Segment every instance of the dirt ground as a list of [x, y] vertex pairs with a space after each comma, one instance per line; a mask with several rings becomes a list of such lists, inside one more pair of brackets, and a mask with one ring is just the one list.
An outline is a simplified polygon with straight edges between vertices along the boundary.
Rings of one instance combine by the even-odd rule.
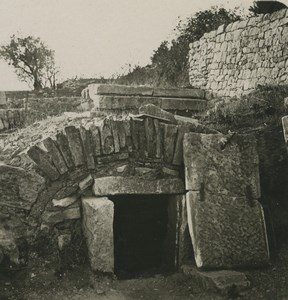
[[251, 288], [245, 291], [238, 293], [232, 292], [223, 294], [215, 291], [206, 291], [188, 276], [181, 273], [167, 274], [163, 275], [159, 274], [143, 274], [135, 279], [121, 280], [114, 278], [97, 275], [91, 272], [88, 265], [74, 266], [71, 270], [60, 273], [55, 270], [55, 266], [50, 261], [43, 259], [38, 259], [34, 265], [29, 265], [19, 270], [1, 270], [0, 285], [0, 300], [51, 300], [55, 299], [66, 300], [87, 300], [100, 299], [104, 300], [141, 299], [153, 300], [156, 299], [178, 300], [193, 299], [197, 300], [240, 299], [255, 299], [288, 300], [288, 243], [285, 243], [266, 269], [243, 271], [247, 276], [251, 283]]

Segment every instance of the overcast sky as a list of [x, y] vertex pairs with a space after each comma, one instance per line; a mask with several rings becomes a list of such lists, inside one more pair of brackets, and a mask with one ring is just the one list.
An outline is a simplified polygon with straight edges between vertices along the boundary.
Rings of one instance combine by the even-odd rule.
[[[0, 0], [0, 45], [8, 41], [10, 36], [19, 31], [24, 35], [39, 36], [55, 53], [57, 64], [60, 68], [62, 80], [76, 76], [86, 77], [107, 76], [118, 73], [129, 64], [138, 64], [142, 66], [147, 65], [153, 52], [163, 40], [171, 38], [173, 33], [173, 28], [178, 24], [178, 17], [184, 18], [200, 10], [204, 10], [214, 5], [222, 5], [226, 8], [232, 8], [240, 4], [247, 8], [254, 1], [224, 0], [220, 1], [212, 0], [89, 0]], [[0, 60], [0, 90], [27, 89], [27, 84], [19, 82], [11, 67], [4, 62]]]

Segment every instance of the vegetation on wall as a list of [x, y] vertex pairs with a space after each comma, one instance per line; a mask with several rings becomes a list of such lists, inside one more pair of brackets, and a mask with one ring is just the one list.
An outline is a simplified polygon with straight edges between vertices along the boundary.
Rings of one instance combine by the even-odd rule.
[[213, 7], [207, 10], [200, 11], [185, 20], [180, 20], [174, 31], [176, 37], [170, 42], [164, 40], [154, 52], [151, 58], [151, 64], [144, 67], [136, 66], [126, 75], [121, 76], [115, 81], [122, 84], [136, 85], [137, 84], [146, 84], [165, 87], [166, 86], [189, 86], [188, 69], [188, 60], [189, 44], [200, 39], [204, 33], [217, 29], [222, 24], [228, 25], [230, 23], [242, 19], [238, 9], [228, 10], [222, 7]]
[[272, 13], [282, 9], [286, 8], [288, 7], [284, 4], [278, 1], [254, 1], [252, 6], [249, 7], [249, 11], [255, 16], [261, 14]]

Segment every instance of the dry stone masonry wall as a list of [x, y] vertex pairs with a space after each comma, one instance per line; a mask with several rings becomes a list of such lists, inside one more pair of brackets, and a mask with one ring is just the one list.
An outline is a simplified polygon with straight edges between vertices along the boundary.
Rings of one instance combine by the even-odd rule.
[[232, 23], [227, 26], [222, 25], [216, 30], [206, 34], [198, 41], [190, 44], [189, 60], [190, 66], [189, 76], [191, 85], [198, 88], [202, 88], [220, 96], [239, 96], [251, 92], [258, 84], [262, 85], [271, 84], [288, 84], [288, 52], [287, 48], [288, 38], [288, 10], [284, 9], [271, 14], [264, 14], [245, 20]]

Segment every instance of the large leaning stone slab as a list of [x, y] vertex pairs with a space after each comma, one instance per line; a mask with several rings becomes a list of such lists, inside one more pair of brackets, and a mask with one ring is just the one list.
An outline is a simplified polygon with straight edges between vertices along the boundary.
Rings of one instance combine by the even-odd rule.
[[88, 86], [90, 99], [91, 98], [92, 100], [94, 95], [135, 95], [148, 96], [152, 96], [153, 94], [153, 88], [144, 86], [128, 86], [124, 85], [108, 84], [91, 84], [89, 85]]
[[63, 132], [60, 132], [56, 134], [56, 141], [59, 149], [62, 154], [63, 157], [68, 168], [72, 168], [74, 165], [71, 152], [69, 146], [68, 140], [66, 136]]
[[176, 124], [177, 122], [173, 114], [168, 112], [164, 110], [159, 107], [152, 104], [148, 104], [144, 105], [139, 108], [139, 112], [140, 116], [137, 117], [144, 117], [146, 116], [158, 119], [161, 121], [167, 122], [169, 123]]
[[90, 197], [82, 197], [83, 217], [83, 229], [86, 240], [91, 267], [95, 271], [99, 271], [107, 273], [113, 273], [114, 269], [114, 250], [113, 227], [114, 205], [112, 201], [105, 197], [104, 198]]
[[184, 135], [184, 156], [186, 187], [189, 191], [186, 196], [189, 229], [193, 245], [195, 260], [198, 267], [207, 269], [220, 268], [230, 268], [266, 265], [269, 259], [269, 252], [263, 211], [261, 204], [257, 201], [260, 197], [258, 161], [255, 138], [250, 135], [234, 135], [230, 141], [231, 136], [225, 136], [221, 134], [205, 134], [189, 133]]
[[205, 91], [200, 89], [169, 89], [155, 88], [154, 91], [153, 96], [156, 97], [166, 97], [193, 98], [197, 98], [204, 99], [205, 95]]
[[182, 180], [178, 178], [174, 178], [154, 180], [146, 180], [133, 177], [108, 176], [110, 177], [95, 178], [93, 187], [93, 191], [94, 195], [99, 196], [111, 195], [120, 194], [180, 194], [184, 193], [184, 185]]

